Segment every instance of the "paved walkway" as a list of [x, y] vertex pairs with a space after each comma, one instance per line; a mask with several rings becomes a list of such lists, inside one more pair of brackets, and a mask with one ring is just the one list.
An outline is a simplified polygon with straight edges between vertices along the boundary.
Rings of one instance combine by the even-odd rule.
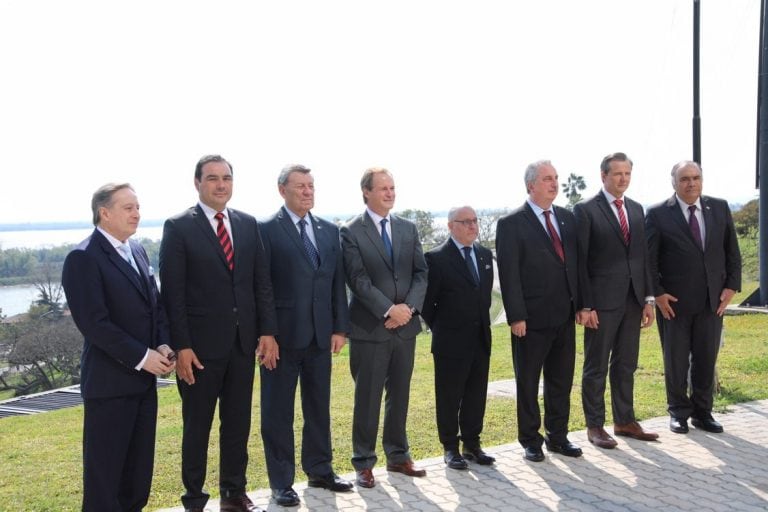
[[[613, 450], [599, 450], [587, 442], [585, 430], [571, 433], [569, 439], [583, 447], [584, 457], [573, 459], [554, 454], [541, 463], [531, 463], [523, 460], [521, 447], [516, 443], [485, 449], [497, 457], [496, 465], [489, 467], [472, 465], [468, 471], [447, 470], [440, 457], [418, 461], [428, 472], [427, 478], [413, 479], [378, 468], [374, 471], [377, 483], [376, 488], [341, 494], [307, 487], [305, 481], [294, 486], [302, 501], [301, 507], [285, 509], [269, 502], [270, 490], [258, 490], [248, 493], [255, 503], [272, 511], [387, 511], [391, 510], [424, 511], [547, 511], [641, 511], [678, 510], [715, 511], [768, 511], [768, 399], [729, 407], [727, 413], [714, 415], [725, 427], [724, 434], [711, 434], [692, 428], [688, 435], [670, 433], [667, 417], [644, 420], [643, 425], [660, 433], [660, 441], [651, 443], [618, 438], [619, 446]], [[211, 511], [218, 511], [218, 503], [214, 501], [208, 504]], [[164, 509], [177, 512], [183, 509]]]

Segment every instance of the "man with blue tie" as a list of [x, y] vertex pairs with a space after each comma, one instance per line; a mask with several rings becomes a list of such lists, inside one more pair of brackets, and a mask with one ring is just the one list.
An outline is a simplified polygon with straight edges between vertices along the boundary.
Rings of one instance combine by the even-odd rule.
[[156, 377], [174, 370], [174, 355], [168, 345], [169, 338], [167, 322], [151, 267], [143, 247], [129, 238], [135, 233], [140, 219], [138, 198], [130, 185], [110, 183], [99, 188], [93, 195], [92, 204], [94, 232], [67, 255], [63, 268], [62, 283], [74, 322], [84, 337], [80, 388], [84, 403], [83, 452], [83, 511], [140, 511], [148, 501], [152, 479], [157, 408]]
[[309, 213], [314, 206], [314, 180], [309, 169], [301, 165], [288, 165], [278, 175], [278, 190], [284, 201], [284, 206], [260, 227], [274, 292], [279, 335], [271, 349], [280, 355], [274, 368], [261, 367], [261, 433], [264, 444], [268, 474], [274, 500], [280, 506], [296, 506], [301, 502], [293, 487], [295, 475], [294, 430], [294, 406], [297, 382], [301, 382], [301, 402], [304, 415], [301, 456], [302, 468], [309, 478], [309, 487], [321, 487], [337, 492], [352, 491], [353, 484], [337, 476], [333, 470], [330, 424], [331, 357], [344, 347], [349, 326], [349, 317], [338, 227]]

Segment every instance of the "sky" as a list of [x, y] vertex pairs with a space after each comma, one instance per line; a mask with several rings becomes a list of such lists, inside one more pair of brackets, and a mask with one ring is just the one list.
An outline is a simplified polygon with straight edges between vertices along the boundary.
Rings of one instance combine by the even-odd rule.
[[[167, 1], [3, 0], [0, 4], [0, 145], [3, 149], [0, 223], [90, 220], [91, 193], [105, 182], [130, 182], [138, 193], [144, 219], [163, 219], [196, 203], [193, 168], [201, 154], [220, 153], [234, 165], [235, 192], [230, 205], [263, 218], [281, 206], [276, 178], [283, 165], [300, 162], [314, 170], [317, 214], [331, 218], [363, 210], [359, 182], [364, 168], [384, 166], [394, 174], [397, 191], [396, 210], [413, 208], [439, 212], [463, 203], [482, 209], [519, 206], [526, 196], [522, 175], [528, 162], [550, 158], [564, 183], [570, 172], [586, 178], [585, 198], [600, 190], [599, 165], [603, 156], [616, 150], [628, 153], [636, 165], [628, 195], [648, 206], [672, 195], [669, 172], [675, 161], [692, 158], [692, 0], [387, 1]], [[702, 1], [702, 111], [704, 192], [741, 204], [755, 197], [755, 145], [760, 1], [756, 0]]]

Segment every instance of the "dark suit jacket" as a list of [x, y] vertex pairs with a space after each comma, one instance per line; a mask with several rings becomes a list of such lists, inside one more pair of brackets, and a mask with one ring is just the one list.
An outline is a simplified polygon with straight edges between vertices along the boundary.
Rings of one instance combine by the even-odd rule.
[[320, 260], [320, 267], [315, 271], [300, 236], [287, 211], [282, 207], [276, 214], [260, 226], [274, 291], [279, 334], [278, 341], [281, 347], [296, 348], [306, 348], [316, 337], [319, 347], [330, 350], [330, 337], [334, 333], [347, 333], [349, 329], [349, 316], [339, 233], [339, 229], [334, 224], [312, 216], [312, 224]]
[[[508, 323], [525, 320], [528, 329], [540, 329], [557, 327], [574, 318], [575, 308], [579, 308], [578, 289], [580, 276], [575, 218], [571, 212], [561, 207], [553, 206], [559, 226], [565, 257], [565, 264], [561, 261], [554, 249], [551, 239], [527, 202], [521, 207], [498, 220], [496, 238], [497, 260], [502, 296]], [[563, 286], [563, 271], [566, 277], [566, 286]]]
[[633, 296], [639, 305], [643, 305], [645, 297], [653, 295], [647, 263], [647, 245], [645, 235], [644, 213], [641, 205], [625, 196], [624, 200], [630, 231], [630, 246], [625, 245], [619, 222], [602, 189], [597, 195], [590, 199], [578, 203], [574, 208], [577, 225], [580, 249], [586, 266], [588, 279], [584, 280], [581, 290], [582, 307], [604, 310], [609, 310], [623, 306], [631, 286]]
[[255, 351], [259, 335], [275, 335], [277, 331], [270, 278], [262, 241], [256, 221], [251, 215], [228, 208], [234, 248], [234, 272], [229, 271], [224, 253], [209, 221], [200, 207], [195, 206], [165, 221], [160, 251], [160, 270], [162, 294], [170, 324], [171, 346], [176, 350], [192, 347], [199, 359], [227, 358], [238, 333], [242, 349], [245, 354]]
[[436, 355], [459, 358], [466, 356], [468, 343], [476, 343], [479, 336], [485, 349], [490, 355], [491, 347], [490, 314], [491, 294], [494, 273], [491, 251], [477, 243], [473, 244], [476, 255], [480, 284], [476, 287], [463, 255], [450, 238], [440, 246], [426, 253], [425, 257], [428, 267], [428, 286], [421, 315], [432, 330], [432, 353]]
[[[366, 211], [348, 222], [341, 230], [342, 244], [346, 279], [352, 293], [350, 304], [351, 331], [349, 338], [372, 341], [386, 341], [392, 337], [392, 332], [384, 327], [384, 316], [393, 304], [407, 303], [421, 312], [427, 285], [427, 269], [416, 227], [412, 222], [390, 214], [394, 260], [394, 266], [388, 255], [376, 226]], [[409, 323], [394, 331], [403, 338], [414, 338], [421, 330], [421, 322], [415, 314]]]
[[146, 392], [155, 382], [155, 376], [145, 371], [136, 371], [135, 367], [144, 357], [148, 348], [154, 348], [169, 341], [166, 319], [146, 253], [138, 242], [129, 241], [140, 275], [123, 258], [111, 244], [97, 229], [67, 255], [63, 268], [62, 281], [73, 320], [85, 338], [81, 364], [81, 392], [84, 399], [116, 397]]
[[729, 205], [724, 200], [701, 195], [701, 202], [705, 233], [705, 247], [703, 252], [695, 242], [687, 221], [674, 195], [670, 199], [651, 207], [646, 215], [646, 233], [648, 241], [649, 258], [654, 297], [668, 292], [679, 300], [672, 306], [676, 314], [691, 314], [702, 312], [707, 306], [714, 312], [718, 307], [720, 294], [724, 288], [739, 290], [741, 286], [741, 258]]

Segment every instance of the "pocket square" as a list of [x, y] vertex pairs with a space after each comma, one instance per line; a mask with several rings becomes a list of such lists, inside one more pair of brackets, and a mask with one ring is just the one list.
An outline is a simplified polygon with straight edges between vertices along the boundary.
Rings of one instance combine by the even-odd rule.
[[490, 264], [486, 264], [485, 267], [486, 270], [488, 270], [492, 268]]

